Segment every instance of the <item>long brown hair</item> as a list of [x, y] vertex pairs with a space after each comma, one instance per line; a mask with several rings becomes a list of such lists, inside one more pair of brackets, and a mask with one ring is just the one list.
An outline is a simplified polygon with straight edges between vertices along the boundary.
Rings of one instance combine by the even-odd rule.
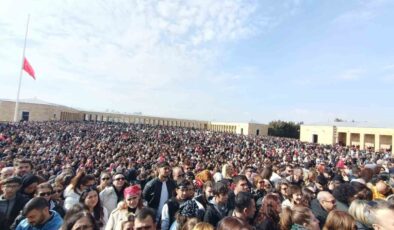
[[255, 222], [255, 224], [260, 224], [266, 220], [267, 219], [271, 219], [274, 223], [278, 223], [280, 218], [279, 216], [281, 203], [279, 197], [275, 194], [271, 193], [266, 195], [263, 199], [262, 204], [258, 212]]
[[281, 230], [286, 230], [290, 229], [293, 224], [303, 225], [308, 223], [311, 222], [313, 214], [309, 208], [302, 206], [296, 205], [291, 210], [288, 206], [282, 210], [280, 221], [280, 226]]
[[329, 213], [329, 214], [326, 220], [323, 230], [335, 230], [339, 229], [344, 230], [357, 230], [356, 222], [354, 218], [349, 214], [346, 212], [338, 210], [334, 210]]

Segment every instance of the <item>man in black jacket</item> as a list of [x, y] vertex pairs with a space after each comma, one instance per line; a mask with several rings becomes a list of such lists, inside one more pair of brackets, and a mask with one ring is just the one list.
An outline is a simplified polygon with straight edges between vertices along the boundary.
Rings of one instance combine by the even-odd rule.
[[215, 228], [220, 221], [220, 220], [227, 216], [228, 212], [229, 211], [227, 207], [228, 197], [228, 189], [227, 185], [221, 182], [218, 182], [214, 184], [212, 191], [214, 195], [213, 199], [209, 201], [207, 208], [205, 212], [203, 221], [212, 224]]
[[10, 177], [1, 181], [1, 185], [2, 183], [1, 189], [3, 193], [0, 197], [0, 216], [5, 217], [2, 224], [5, 228], [3, 229], [9, 229], [11, 225], [15, 219], [28, 201], [28, 198], [21, 194], [17, 192], [21, 186], [22, 180], [18, 177]]
[[316, 199], [312, 200], [311, 205], [311, 209], [313, 213], [319, 221], [319, 225], [322, 229], [326, 221], [328, 215], [330, 211], [334, 210], [336, 207], [336, 200], [334, 196], [330, 193], [326, 191], [322, 191], [320, 192], [319, 192]]
[[156, 222], [159, 223], [160, 218], [163, 206], [168, 199], [172, 197], [176, 186], [174, 182], [170, 178], [170, 167], [167, 162], [163, 161], [158, 163], [157, 166], [158, 173], [158, 177], [151, 180], [145, 185], [143, 192], [143, 198], [148, 202], [148, 206], [153, 209], [157, 210], [156, 217]]
[[179, 210], [180, 204], [181, 206], [184, 202], [193, 198], [194, 197], [190, 196], [191, 192], [189, 192], [194, 190], [194, 185], [189, 181], [184, 179], [180, 181], [178, 181], [176, 189], [176, 196], [169, 199], [163, 207], [162, 211], [161, 220], [161, 230], [166, 230], [170, 229], [171, 224], [175, 221], [176, 212]]
[[235, 198], [238, 193], [243, 192], [250, 192], [247, 177], [244, 175], [238, 175], [233, 178], [234, 190], [229, 192], [228, 197], [228, 207], [230, 211], [234, 209], [235, 207]]

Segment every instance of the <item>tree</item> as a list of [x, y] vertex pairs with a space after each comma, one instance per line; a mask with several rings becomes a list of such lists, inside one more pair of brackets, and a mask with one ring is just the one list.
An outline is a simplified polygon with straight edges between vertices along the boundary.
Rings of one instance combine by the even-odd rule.
[[268, 134], [268, 135], [272, 136], [285, 137], [292, 138], [296, 138], [298, 139], [300, 135], [300, 123], [289, 122], [283, 121], [277, 120], [279, 121], [272, 121], [269, 123]]

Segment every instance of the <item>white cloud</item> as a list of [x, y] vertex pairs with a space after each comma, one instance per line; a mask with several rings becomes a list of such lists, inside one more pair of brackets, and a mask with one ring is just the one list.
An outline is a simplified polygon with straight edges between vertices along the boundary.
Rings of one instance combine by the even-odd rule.
[[365, 0], [361, 0], [357, 6], [357, 7], [351, 9], [337, 16], [333, 21], [334, 24], [338, 26], [345, 26], [343, 27], [358, 25], [362, 25], [372, 20], [379, 15], [380, 11], [394, 2], [390, 0], [377, 0], [371, 1]]
[[[115, 109], [119, 111], [140, 111], [153, 114], [163, 114], [177, 116], [208, 117], [206, 107], [224, 106], [214, 92], [201, 88], [194, 90], [184, 89], [195, 83], [202, 86], [211, 83], [208, 79], [218, 74], [233, 82], [243, 78], [243, 74], [227, 72], [216, 68], [226, 45], [254, 36], [269, 29], [284, 17], [281, 7], [267, 10], [256, 0], [230, 0], [226, 1], [206, 0], [185, 1], [177, 0], [160, 1], [146, 0], [124, 0], [114, 1], [94, 0], [43, 1], [0, 0], [0, 58], [0, 76], [4, 83], [0, 84], [0, 97], [13, 98], [15, 93], [9, 86], [15, 85], [21, 58], [26, 17], [29, 12], [31, 16], [26, 54], [37, 74], [37, 81], [33, 82], [23, 78], [22, 97], [36, 97], [58, 103], [94, 109]], [[217, 109], [218, 116], [225, 114], [226, 108]], [[193, 113], [192, 108], [200, 109], [200, 113]], [[188, 101], [195, 107], [189, 108]], [[238, 86], [230, 84], [228, 88]]]
[[365, 75], [365, 70], [363, 69], [358, 68], [354, 68], [352, 69], [348, 69], [343, 72], [339, 74], [337, 78], [341, 80], [351, 81], [358, 80], [363, 77], [364, 73]]

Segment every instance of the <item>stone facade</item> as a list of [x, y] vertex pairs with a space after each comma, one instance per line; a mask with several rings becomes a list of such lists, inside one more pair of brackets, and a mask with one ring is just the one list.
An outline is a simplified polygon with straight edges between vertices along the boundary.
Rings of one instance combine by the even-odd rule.
[[[268, 135], [268, 125], [253, 123], [237, 123], [215, 122], [196, 120], [183, 119], [136, 115], [113, 113], [97, 112], [91, 111], [79, 110], [60, 105], [53, 104], [34, 99], [32, 100], [26, 100], [19, 103], [18, 121], [22, 120], [35, 121], [89, 121], [116, 122], [139, 124], [145, 124], [166, 126], [179, 127], [187, 127], [220, 132], [224, 132], [247, 135]], [[10, 100], [0, 100], [0, 122], [12, 122], [14, 116], [15, 102]], [[22, 117], [24, 113], [26, 117]]]

